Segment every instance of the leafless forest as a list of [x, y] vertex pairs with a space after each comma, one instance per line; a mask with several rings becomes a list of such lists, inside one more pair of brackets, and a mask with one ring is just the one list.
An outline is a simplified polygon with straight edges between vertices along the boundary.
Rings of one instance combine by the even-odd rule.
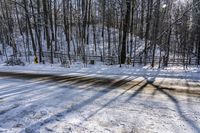
[[[27, 62], [28, 62], [32, 56], [38, 57], [39, 63], [43, 63], [48, 62], [53, 64], [58, 61], [68, 60], [71, 62], [78, 58], [86, 64], [91, 57], [100, 58], [100, 61], [105, 62], [108, 58], [111, 63], [122, 64], [130, 63], [134, 66], [136, 62], [145, 65], [149, 65], [152, 67], [159, 66], [167, 66], [170, 64], [180, 64], [185, 66], [192, 65], [200, 65], [200, 0], [111, 0], [0, 0], [0, 34], [1, 54], [8, 59], [11, 55], [17, 58], [24, 56]], [[117, 59], [113, 63], [112, 59]]]

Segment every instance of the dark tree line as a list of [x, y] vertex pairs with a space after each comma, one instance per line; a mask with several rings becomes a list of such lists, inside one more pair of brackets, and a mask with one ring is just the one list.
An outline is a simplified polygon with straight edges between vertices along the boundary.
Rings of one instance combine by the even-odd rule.
[[194, 63], [200, 66], [200, 4], [199, 0], [194, 0], [190, 2], [180, 2], [169, 0], [82, 0], [4, 0], [0, 0], [0, 42], [2, 46], [1, 51], [3, 55], [8, 55], [8, 45], [12, 50], [12, 54], [18, 57], [19, 53], [24, 53], [27, 61], [30, 61], [31, 54], [39, 57], [39, 62], [41, 63], [46, 61], [44, 57], [45, 52], [49, 52], [49, 62], [53, 64], [55, 59], [55, 53], [61, 53], [66, 55], [66, 59], [70, 61], [79, 56], [86, 64], [88, 56], [101, 56], [103, 62], [107, 58], [117, 57], [118, 63], [123, 64], [132, 62], [134, 66], [138, 59], [144, 65], [150, 64], [153, 67], [158, 64], [159, 68], [163, 63], [166, 67], [171, 62], [180, 61], [184, 65], [188, 65]]

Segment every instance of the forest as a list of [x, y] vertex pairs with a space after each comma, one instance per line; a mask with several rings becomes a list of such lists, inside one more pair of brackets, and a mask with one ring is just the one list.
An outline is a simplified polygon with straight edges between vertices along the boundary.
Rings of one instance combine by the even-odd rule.
[[79, 59], [86, 64], [92, 60], [99, 60], [103, 62], [108, 62], [110, 65], [115, 64], [132, 64], [133, 66], [138, 63], [145, 66], [149, 65], [152, 67], [159, 66], [157, 67], [172, 65], [181, 65], [185, 66], [192, 65], [200, 65], [200, 0], [0, 0], [0, 54], [6, 57], [7, 61], [11, 57], [20, 58], [24, 58], [27, 63], [33, 59], [30, 57], [37, 57], [39, 63], [45, 63], [47, 62], [52, 64], [60, 62], [62, 63], [68, 61], [71, 63]]

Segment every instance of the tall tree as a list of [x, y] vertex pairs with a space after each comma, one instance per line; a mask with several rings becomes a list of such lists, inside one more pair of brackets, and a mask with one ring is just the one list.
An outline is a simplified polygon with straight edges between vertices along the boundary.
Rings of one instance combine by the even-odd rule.
[[122, 41], [121, 56], [121, 64], [125, 64], [126, 60], [126, 52], [127, 38], [129, 31], [130, 22], [131, 8], [131, 2], [136, 2], [133, 0], [134, 1], [128, 0], [126, 0], [126, 6], [127, 10], [126, 8], [126, 13], [123, 25], [123, 34]]

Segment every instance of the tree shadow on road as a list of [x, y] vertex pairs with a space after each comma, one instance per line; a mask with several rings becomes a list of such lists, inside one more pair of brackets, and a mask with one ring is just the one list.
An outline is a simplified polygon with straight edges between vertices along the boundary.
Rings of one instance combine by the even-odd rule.
[[146, 80], [143, 80], [146, 82], [138, 88], [125, 102], [127, 102], [131, 100], [138, 95], [144, 90], [147, 85], [152, 84], [155, 80], [160, 71], [157, 71], [157, 72], [153, 78], [152, 76], [149, 80], [147, 76], [142, 77]]
[[[143, 85], [133, 94], [131, 96], [127, 101], [128, 101], [135, 97], [148, 85], [150, 85], [154, 87], [155, 89], [152, 94], [153, 96], [158, 91], [168, 97], [171, 101], [172, 102], [173, 102], [176, 108], [176, 110], [180, 117], [193, 129], [198, 133], [200, 132], [200, 128], [198, 124], [195, 121], [188, 117], [184, 115], [184, 113], [182, 109], [179, 101], [172, 94], [175, 90], [176, 93], [177, 90], [173, 88], [164, 87], [160, 87], [162, 86], [162, 81], [160, 85], [156, 85], [154, 84], [156, 77], [154, 77], [149, 80], [145, 77], [144, 77], [147, 81], [147, 83]], [[192, 92], [188, 91], [188, 89], [180, 93], [192, 94]]]
[[[81, 102], [76, 104], [64, 111], [56, 114], [44, 120], [42, 120], [33, 124], [29, 126], [25, 129], [25, 132], [35, 132], [36, 130], [40, 130], [41, 126], [53, 122], [55, 122], [56, 118], [60, 118], [61, 119], [66, 116], [70, 113], [78, 110], [90, 104], [97, 99], [98, 99], [117, 88], [118, 88], [131, 81], [127, 79], [129, 77], [127, 77], [117, 80], [103, 78], [99, 78], [97, 81], [93, 80], [94, 77], [87, 78], [85, 77], [78, 77], [80, 76], [74, 77], [68, 77], [64, 80], [58, 76], [53, 76], [49, 75], [50, 79], [42, 83], [43, 84], [55, 82], [53, 85], [57, 86], [58, 82], [64, 84], [60, 86], [62, 89], [70, 87], [70, 85], [75, 85], [79, 86], [83, 85], [87, 83], [93, 82], [89, 88], [92, 89], [94, 85], [96, 87], [104, 85], [109, 84], [105, 89], [100, 90], [95, 94], [91, 97]], [[86, 120], [92, 117], [104, 108], [108, 106], [115, 101], [121, 96], [131, 89], [140, 84], [142, 84], [125, 102], [132, 100], [133, 98], [137, 96], [149, 85], [153, 86], [155, 89], [152, 95], [154, 95], [157, 91], [163, 94], [168, 97], [175, 106], [178, 114], [185, 122], [197, 132], [200, 132], [200, 128], [198, 124], [193, 120], [184, 115], [184, 113], [182, 109], [179, 101], [170, 93], [167, 91], [174, 91], [173, 88], [161, 87], [161, 85], [155, 85], [154, 83], [159, 72], [156, 73], [154, 77], [151, 77], [150, 79], [146, 76], [144, 76], [145, 81], [142, 81], [135, 85], [133, 85], [129, 88], [114, 98], [113, 98], [105, 104], [99, 109], [94, 112], [89, 116], [86, 119]], [[30, 90], [24, 92], [24, 89], [18, 91], [21, 91], [25, 95], [30, 92], [35, 91], [34, 89], [30, 89]], [[38, 78], [38, 74], [37, 76], [29, 77], [30, 81], [32, 79]], [[69, 85], [67, 83], [70, 81], [74, 81], [73, 83]], [[26, 75], [22, 75], [21, 74], [22, 78], [27, 78]], [[48, 78], [48, 75], [43, 76]], [[72, 95], [76, 97], [76, 94]], [[72, 88], [75, 89], [75, 87]]]
[[[29, 126], [25, 129], [25, 133], [26, 132], [33, 132], [37, 130], [40, 130], [41, 126], [45, 125], [49, 123], [55, 122], [57, 118], [62, 119], [62, 118], [67, 116], [70, 113], [78, 110], [84, 107], [85, 106], [90, 104], [96, 100], [110, 92], [119, 87], [131, 81], [126, 79], [128, 78], [126, 76], [125, 78], [114, 81], [114, 79], [110, 84], [109, 86], [104, 89], [99, 91], [97, 91], [97, 93], [91, 97], [83, 101], [72, 106], [66, 110], [62, 112], [56, 114], [44, 120], [37, 122], [36, 123]], [[99, 82], [98, 84], [98, 82], [95, 84], [99, 85], [103, 83], [104, 85], [106, 82], [107, 81]], [[24, 132], [24, 131], [20, 131], [23, 132]]]
[[92, 117], [105, 108], [114, 102], [118, 100], [116, 99], [118, 99], [125, 94], [130, 90], [134, 88], [136, 86], [142, 83], [143, 82], [145, 81], [143, 80], [139, 82], [138, 83], [133, 85], [130, 87], [126, 89], [124, 90], [126, 91], [124, 91], [118, 95], [114, 98], [113, 98], [105, 104], [100, 108], [99, 109], [95, 111], [86, 118], [83, 120], [86, 121]]
[[193, 120], [186, 116], [185, 116], [183, 112], [179, 101], [172, 95], [168, 92], [167, 91], [166, 92], [167, 88], [163, 88], [155, 85], [153, 86], [156, 87], [156, 91], [157, 90], [168, 97], [174, 104], [179, 115], [184, 121], [198, 133], [200, 132], [200, 128], [198, 124]]

